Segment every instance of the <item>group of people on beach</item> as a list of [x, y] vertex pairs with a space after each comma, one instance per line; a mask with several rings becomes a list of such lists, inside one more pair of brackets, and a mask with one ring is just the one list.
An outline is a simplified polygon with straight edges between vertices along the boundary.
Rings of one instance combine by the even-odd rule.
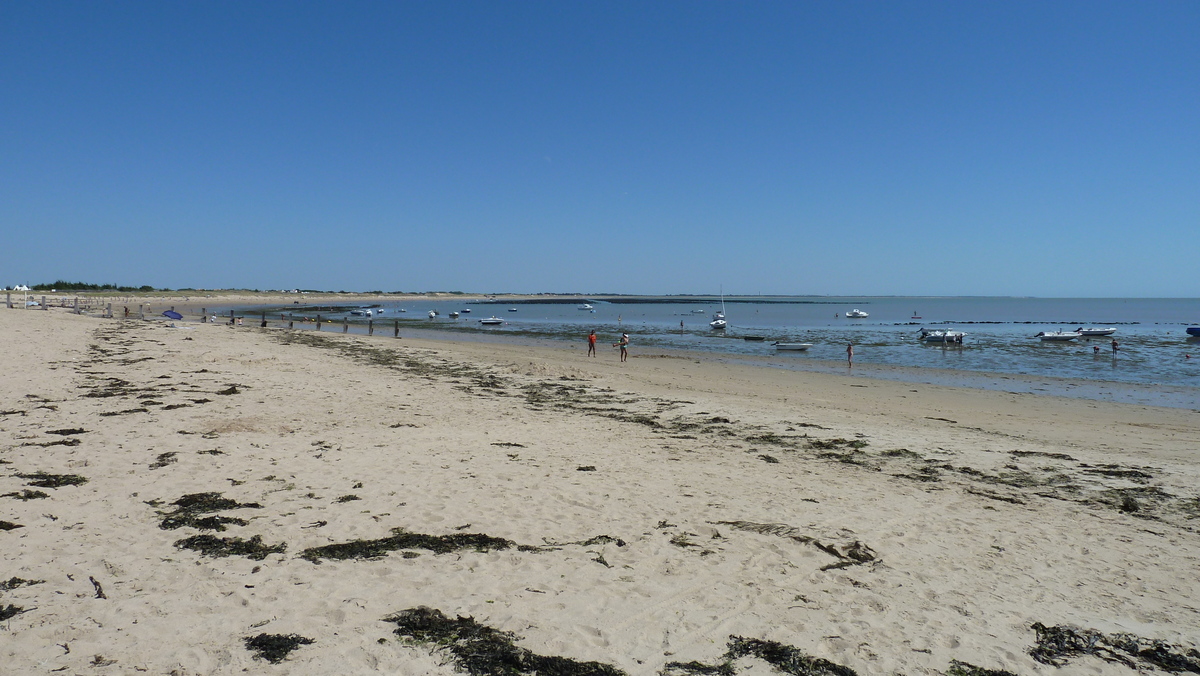
[[[628, 352], [627, 348], [630, 341], [628, 333], [622, 333], [618, 341], [612, 344], [614, 347], [620, 347], [620, 362], [626, 362], [628, 358]], [[592, 357], [596, 357], [596, 348], [597, 336], [594, 329], [588, 335], [587, 339], [588, 343], [588, 356]]]

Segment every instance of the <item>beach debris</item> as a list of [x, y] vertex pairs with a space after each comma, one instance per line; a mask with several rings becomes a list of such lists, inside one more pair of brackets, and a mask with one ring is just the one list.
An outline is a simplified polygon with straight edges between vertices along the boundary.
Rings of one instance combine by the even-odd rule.
[[542, 676], [623, 676], [624, 672], [610, 665], [593, 661], [583, 662], [564, 657], [541, 655], [514, 644], [519, 636], [478, 623], [471, 617], [449, 618], [439, 610], [422, 606], [402, 611], [383, 620], [397, 625], [396, 635], [421, 643], [432, 645], [435, 650], [447, 653], [458, 670], [474, 676], [505, 676], [523, 674]]
[[207, 534], [202, 534], [180, 540], [173, 543], [177, 548], [193, 550], [210, 557], [221, 558], [235, 555], [244, 556], [253, 560], [264, 560], [267, 555], [276, 553], [283, 554], [286, 550], [286, 543], [280, 543], [276, 545], [264, 545], [261, 535], [256, 535], [247, 540], [239, 537], [227, 538], [222, 538]]
[[34, 499], [40, 499], [49, 498], [48, 494], [42, 491], [33, 491], [25, 489], [18, 493], [14, 492], [0, 494], [0, 497], [11, 497], [19, 500], [26, 501]]
[[770, 464], [778, 464], [780, 461], [776, 458], [768, 454], [761, 454], [757, 456], [761, 460]]
[[273, 664], [281, 663], [293, 650], [302, 645], [308, 645], [316, 642], [312, 639], [295, 634], [262, 634], [243, 638], [246, 649], [255, 653], [255, 658], [265, 660]]
[[63, 428], [65, 429], [50, 430], [45, 433], [50, 434], [66, 436], [82, 434], [88, 432], [88, 430], [81, 428]]
[[1006, 670], [990, 669], [979, 667], [975, 665], [957, 660], [952, 659], [949, 667], [946, 671], [946, 676], [1016, 676], [1014, 673]]
[[158, 455], [155, 461], [149, 465], [149, 469], [158, 469], [177, 462], [177, 452], [171, 451], [173, 452], [166, 452]]
[[22, 446], [36, 446], [46, 448], [54, 446], [64, 446], [71, 447], [78, 446], [82, 443], [81, 440], [73, 438], [66, 438], [43, 443], [31, 442], [23, 443]]
[[0, 605], [0, 621], [5, 621], [20, 614], [36, 609], [34, 608], [27, 609], [22, 607], [10, 604], [6, 606]]
[[4, 520], [0, 520], [0, 531], [9, 531], [25, 527], [22, 525], [18, 524]]
[[107, 598], [100, 583], [93, 577], [89, 575], [89, 580], [93, 586], [95, 591], [95, 598], [98, 599], [107, 599]]
[[134, 407], [136, 408], [126, 409], [118, 411], [102, 412], [98, 415], [102, 417], [108, 417], [138, 413], [145, 413], [149, 412], [149, 409], [142, 407]]
[[705, 674], [715, 674], [719, 676], [733, 676], [736, 672], [734, 665], [736, 660], [748, 657], [758, 658], [768, 663], [778, 671], [795, 676], [857, 676], [857, 672], [850, 668], [824, 659], [810, 656], [798, 648], [780, 642], [736, 636], [730, 636], [726, 652], [717, 664], [707, 664], [695, 661], [689, 662], [668, 662], [660, 673], [664, 676], [689, 676]]
[[828, 544], [804, 533], [798, 529], [785, 524], [771, 523], [759, 523], [744, 521], [716, 521], [711, 524], [724, 525], [739, 530], [787, 538], [799, 543], [813, 546], [831, 556], [835, 557], [839, 561], [819, 568], [823, 571], [843, 568], [851, 566], [878, 562], [880, 559], [870, 547], [857, 540], [839, 544]]
[[215, 394], [225, 396], [239, 394], [240, 392], [236, 384], [231, 384], [228, 388], [216, 392]]
[[511, 442], [494, 442], [490, 444], [493, 446], [512, 448], [525, 448], [525, 445], [519, 443]]
[[1091, 629], [1086, 629], [1065, 625], [1046, 626], [1039, 622], [1030, 626], [1036, 633], [1036, 645], [1028, 652], [1037, 661], [1051, 666], [1062, 667], [1072, 658], [1084, 655], [1091, 655], [1109, 662], [1116, 662], [1134, 669], [1147, 665], [1173, 673], [1187, 672], [1200, 673], [1200, 652], [1195, 647], [1187, 648], [1126, 633], [1107, 634]]
[[586, 472], [593, 472], [597, 471], [595, 466], [591, 465], [585, 466], [578, 466], [575, 471]]
[[361, 500], [359, 496], [353, 494], [349, 494], [338, 497], [334, 502], [341, 503], [345, 503], [347, 502]]
[[6, 581], [0, 580], [0, 591], [10, 591], [23, 586], [30, 586], [44, 583], [44, 580], [30, 580], [19, 578], [15, 576]]
[[322, 559], [339, 560], [381, 558], [393, 551], [409, 549], [423, 549], [438, 554], [467, 550], [482, 552], [505, 550], [515, 547], [520, 551], [540, 551], [537, 547], [518, 545], [512, 541], [477, 533], [463, 533], [439, 536], [409, 532], [402, 528], [394, 528], [390, 537], [371, 540], [358, 540], [310, 548], [301, 552], [300, 557], [318, 565]]
[[248, 524], [245, 520], [234, 517], [216, 516], [204, 517], [200, 515], [235, 509], [262, 509], [259, 503], [239, 503], [235, 500], [223, 497], [220, 492], [205, 492], [185, 495], [172, 503], [177, 508], [171, 512], [158, 512], [162, 517], [159, 527], [165, 530], [172, 530], [187, 526], [203, 530], [224, 531], [226, 523], [241, 526]]
[[855, 450], [864, 448], [870, 444], [866, 441], [861, 439], [851, 440], [840, 438], [832, 438], [834, 439], [822, 440], [814, 439], [807, 442], [810, 448], [818, 450], [837, 450], [843, 448], [855, 449]]
[[18, 473], [16, 476], [22, 479], [31, 480], [25, 485], [41, 488], [59, 488], [65, 486], [70, 486], [81, 485], [87, 483], [88, 479], [79, 475], [67, 474], [51, 474], [39, 471], [31, 474], [26, 474]]

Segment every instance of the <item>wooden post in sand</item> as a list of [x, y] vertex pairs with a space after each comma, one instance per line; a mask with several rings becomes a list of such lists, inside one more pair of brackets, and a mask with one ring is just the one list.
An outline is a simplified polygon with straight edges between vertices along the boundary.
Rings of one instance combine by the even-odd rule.
[[288, 323], [288, 329], [294, 329], [294, 320], [289, 320]]
[[112, 318], [113, 316], [112, 304], [111, 302], [107, 304], [105, 313], [104, 318]]
[[343, 334], [348, 333], [348, 318], [344, 318], [343, 323]]
[[321, 330], [321, 316], [318, 314], [316, 318], [316, 330], [319, 331]]
[[46, 301], [46, 296], [43, 295], [41, 298], [41, 309], [45, 311], [48, 311], [48, 307]]
[[395, 338], [399, 338], [399, 324], [398, 320], [395, 320], [394, 331], [394, 336]]
[[79, 298], [75, 296], [74, 301], [74, 314], [80, 314], [79, 303]]
[[138, 307], [139, 319], [140, 319], [144, 320], [144, 316], [143, 305], [139, 303]]
[[6, 306], [8, 309], [12, 309], [12, 300], [11, 295], [12, 297], [11, 291], [10, 293], [6, 293]]
[[368, 335], [373, 335], [373, 320], [369, 320], [368, 323]]

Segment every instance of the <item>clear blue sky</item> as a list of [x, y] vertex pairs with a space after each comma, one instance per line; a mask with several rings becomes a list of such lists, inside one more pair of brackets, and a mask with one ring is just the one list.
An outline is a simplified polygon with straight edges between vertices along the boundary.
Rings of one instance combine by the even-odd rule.
[[1200, 246], [1200, 2], [562, 2], [5, 2], [0, 15], [0, 285], [68, 280], [162, 287], [506, 292], [735, 293], [874, 295], [1197, 296]]

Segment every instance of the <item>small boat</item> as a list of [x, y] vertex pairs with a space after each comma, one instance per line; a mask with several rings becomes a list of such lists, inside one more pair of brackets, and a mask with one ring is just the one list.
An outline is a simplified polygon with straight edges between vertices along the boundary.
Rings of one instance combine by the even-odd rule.
[[1041, 332], [1035, 336], [1044, 341], [1062, 342], [1074, 340], [1082, 336], [1083, 335], [1077, 332], [1053, 331], [1051, 332]]
[[1186, 329], [1186, 333], [1191, 336], [1196, 336], [1200, 337], [1200, 327], [1190, 327]]
[[384, 309], [380, 308], [375, 311], [375, 313], [380, 315], [384, 314]]
[[869, 314], [856, 308], [851, 311], [846, 312], [845, 314], [847, 318], [868, 318]]
[[500, 325], [504, 321], [497, 317], [493, 316], [489, 318], [480, 319], [479, 323], [483, 325]]
[[585, 303], [578, 306], [579, 311], [580, 310], [587, 310], [589, 311], [594, 309], [593, 305], [586, 303]]
[[368, 316], [368, 311], [363, 309], [355, 309], [351, 310], [349, 314], [355, 316]]
[[1081, 327], [1075, 330], [1075, 332], [1079, 333], [1083, 336], [1108, 336], [1113, 334], [1118, 330], [1114, 327], [1105, 328], [1089, 327], [1085, 328]]
[[710, 327], [714, 330], [722, 330], [727, 328], [727, 322], [725, 314], [725, 306], [723, 298], [723, 288], [721, 294], [721, 310], [713, 314], [713, 318], [710, 322]]
[[405, 314], [407, 311], [406, 309], [402, 308], [398, 311]]
[[460, 313], [456, 311], [452, 311], [448, 316], [452, 319], [457, 319], [460, 315]]
[[806, 351], [814, 345], [810, 343], [793, 343], [775, 342], [773, 344], [777, 350], [792, 351]]
[[924, 342], [935, 343], [956, 343], [961, 344], [966, 334], [965, 332], [957, 331], [948, 328], [944, 329], [930, 329], [922, 328], [921, 333], [920, 340]]
[[706, 311], [702, 309], [694, 309], [690, 311], [692, 312], [690, 313], [700, 314], [704, 314]]
[[507, 311], [512, 312], [516, 312], [519, 310], [516, 308], [511, 308]]
[[465, 308], [460, 311], [463, 313], [470, 313], [471, 311], [471, 309], [469, 308]]
[[435, 318], [438, 314], [439, 313], [435, 310], [430, 310], [428, 313], [429, 318], [431, 319]]

